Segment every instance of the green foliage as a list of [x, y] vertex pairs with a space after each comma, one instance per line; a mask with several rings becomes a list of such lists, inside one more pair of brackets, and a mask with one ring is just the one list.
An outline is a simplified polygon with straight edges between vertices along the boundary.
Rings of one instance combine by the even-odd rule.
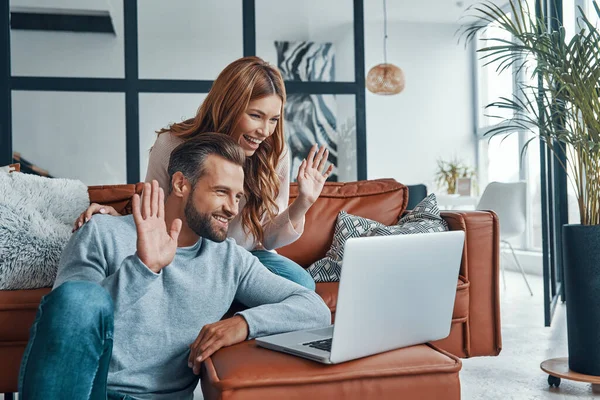
[[[555, 154], [567, 154], [567, 162], [562, 164], [575, 190], [581, 217], [581, 223], [587, 225], [600, 225], [600, 34], [580, 8], [579, 12], [582, 16], [577, 32], [567, 41], [564, 28], [556, 30], [550, 29], [544, 17], [537, 18], [525, 0], [510, 0], [510, 15], [489, 1], [471, 6], [469, 11], [477, 16], [477, 23], [461, 27], [462, 38], [467, 42], [475, 39], [479, 33], [493, 26], [511, 34], [512, 39], [488, 38], [489, 46], [478, 50], [486, 64], [498, 63], [498, 73], [510, 67], [530, 72], [532, 78], [538, 77], [538, 85], [520, 84], [512, 98], [502, 98], [485, 108], [511, 110], [514, 116], [508, 120], [498, 117], [500, 122], [486, 133], [490, 136], [512, 134], [517, 130], [533, 132]], [[594, 2], [595, 13], [600, 16], [598, 5]]]
[[456, 194], [456, 186], [458, 178], [475, 178], [476, 176], [475, 171], [460, 160], [455, 158], [449, 161], [437, 160], [438, 167], [435, 174], [435, 178], [436, 182], [439, 187], [446, 187], [448, 194]]

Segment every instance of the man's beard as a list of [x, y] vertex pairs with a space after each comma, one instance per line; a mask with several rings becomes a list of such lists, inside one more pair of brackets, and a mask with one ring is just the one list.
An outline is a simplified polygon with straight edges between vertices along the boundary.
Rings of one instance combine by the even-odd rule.
[[190, 195], [186, 204], [184, 211], [188, 226], [199, 236], [215, 242], [223, 242], [227, 237], [227, 230], [218, 230], [213, 227], [211, 214], [199, 213], [191, 202], [193, 195]]

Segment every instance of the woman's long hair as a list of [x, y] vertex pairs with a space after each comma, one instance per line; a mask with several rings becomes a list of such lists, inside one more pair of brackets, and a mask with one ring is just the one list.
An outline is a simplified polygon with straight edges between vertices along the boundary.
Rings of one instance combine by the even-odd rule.
[[276, 169], [284, 149], [284, 114], [283, 105], [287, 99], [282, 77], [279, 71], [259, 57], [244, 57], [231, 63], [219, 74], [206, 98], [199, 108], [195, 117], [157, 131], [158, 135], [167, 132], [185, 140], [207, 132], [218, 132], [231, 135], [235, 129], [240, 117], [245, 113], [250, 101], [275, 94], [281, 98], [283, 106], [274, 133], [264, 140], [252, 156], [246, 158], [244, 186], [246, 193], [246, 204], [241, 213], [242, 223], [246, 234], [252, 234], [257, 241], [262, 242], [264, 237], [261, 221], [266, 212], [270, 220], [278, 214], [279, 210], [275, 200], [279, 193], [280, 182]]

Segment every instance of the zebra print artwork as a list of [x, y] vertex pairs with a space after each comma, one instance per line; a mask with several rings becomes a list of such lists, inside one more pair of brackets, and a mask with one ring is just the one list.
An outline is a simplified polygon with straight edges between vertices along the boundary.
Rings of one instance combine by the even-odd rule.
[[[337, 129], [335, 110], [335, 95], [289, 94], [285, 107], [285, 122], [286, 138], [291, 157], [291, 166], [290, 170], [292, 181], [296, 178], [298, 169], [302, 161], [308, 154], [314, 143], [326, 146], [329, 150], [328, 161], [338, 166], [337, 157], [336, 128]], [[337, 173], [335, 169], [329, 178], [330, 181], [337, 181]]]
[[[285, 116], [285, 134], [291, 157], [290, 177], [292, 181], [296, 179], [298, 168], [314, 143], [327, 146], [329, 150], [329, 161], [338, 167], [337, 118], [336, 95], [289, 94], [284, 110]], [[277, 52], [278, 66], [285, 81], [333, 81], [335, 77], [335, 53], [332, 43], [299, 42], [275, 41], [275, 47]], [[339, 179], [335, 168], [328, 180], [333, 182]]]
[[277, 52], [278, 62], [278, 66], [285, 80], [321, 82], [329, 82], [335, 80], [335, 53], [332, 43], [296, 42], [276, 41], [275, 45]]

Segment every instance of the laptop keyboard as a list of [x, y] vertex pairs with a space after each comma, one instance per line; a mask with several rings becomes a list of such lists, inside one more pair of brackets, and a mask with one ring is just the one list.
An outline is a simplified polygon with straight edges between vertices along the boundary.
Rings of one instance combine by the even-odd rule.
[[320, 340], [303, 343], [304, 347], [305, 346], [318, 349], [329, 352], [331, 351], [332, 338], [331, 338]]

